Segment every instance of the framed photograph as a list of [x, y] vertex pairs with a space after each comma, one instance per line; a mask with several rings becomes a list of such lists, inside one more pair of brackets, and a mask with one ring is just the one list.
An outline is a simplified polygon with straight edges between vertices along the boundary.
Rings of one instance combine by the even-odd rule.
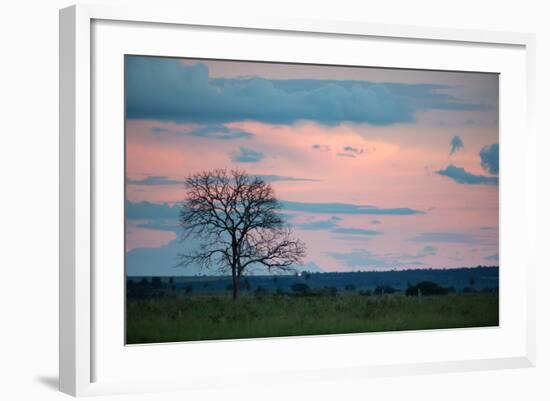
[[534, 134], [530, 128], [534, 83], [532, 35], [339, 22], [260, 18], [229, 20], [154, 10], [75, 6], [60, 12], [60, 207], [60, 389], [72, 395], [85, 395], [233, 386], [242, 374], [260, 383], [378, 376], [534, 366], [535, 361], [533, 252], [535, 211]]

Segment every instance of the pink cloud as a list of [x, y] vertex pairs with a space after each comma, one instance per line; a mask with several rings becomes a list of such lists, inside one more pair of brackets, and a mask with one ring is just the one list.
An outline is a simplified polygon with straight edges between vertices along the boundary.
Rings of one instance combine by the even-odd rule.
[[[327, 255], [327, 249], [343, 252], [363, 247], [379, 254], [404, 253], [413, 254], [421, 244], [409, 242], [410, 238], [421, 232], [460, 232], [479, 236], [479, 226], [498, 226], [498, 187], [460, 185], [432, 172], [454, 163], [476, 174], [484, 174], [479, 162], [479, 149], [489, 143], [495, 143], [499, 140], [494, 127], [465, 127], [460, 134], [465, 142], [464, 150], [451, 157], [447, 148], [455, 129], [421, 124], [376, 127], [365, 125], [344, 124], [331, 127], [304, 121], [293, 125], [274, 125], [248, 121], [229, 123], [226, 127], [251, 133], [253, 137], [219, 140], [191, 135], [197, 125], [128, 120], [127, 125], [127, 176], [136, 179], [152, 176], [163, 176], [177, 181], [204, 169], [221, 168], [242, 168], [253, 174], [265, 174], [314, 179], [318, 181], [274, 181], [272, 185], [280, 199], [304, 202], [334, 202], [381, 206], [389, 208], [406, 207], [422, 210], [427, 214], [410, 216], [377, 216], [383, 222], [375, 228], [384, 234], [362, 240], [336, 240], [330, 231], [313, 231], [299, 230], [299, 234], [308, 244], [310, 260], [330, 270], [344, 269], [341, 263]], [[480, 255], [469, 251], [472, 245], [446, 243], [437, 245], [438, 254], [424, 257], [423, 261], [434, 266], [457, 266], [481, 264]], [[179, 202], [185, 197], [183, 185], [129, 185], [126, 191], [130, 201]], [[174, 233], [148, 230], [131, 227], [128, 244], [132, 247], [165, 244], [176, 237]], [[231, 160], [231, 154], [243, 146], [266, 155], [258, 163], [236, 163]], [[346, 227], [371, 228], [372, 216], [343, 216], [339, 224]], [[488, 250], [497, 249], [497, 232], [487, 233]], [[342, 157], [338, 153], [347, 153], [356, 157]]]

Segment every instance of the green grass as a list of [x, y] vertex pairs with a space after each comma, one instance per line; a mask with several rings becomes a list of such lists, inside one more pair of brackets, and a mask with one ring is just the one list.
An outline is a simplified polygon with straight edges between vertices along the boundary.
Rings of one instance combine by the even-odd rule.
[[262, 298], [245, 296], [235, 301], [225, 296], [196, 295], [138, 300], [132, 299], [127, 300], [127, 344], [204, 340], [330, 334], [428, 329], [498, 326], [498, 294], [476, 294], [452, 294], [441, 296], [407, 297], [401, 294], [393, 295], [365, 296], [348, 294], [335, 296], [302, 297], [269, 295]]

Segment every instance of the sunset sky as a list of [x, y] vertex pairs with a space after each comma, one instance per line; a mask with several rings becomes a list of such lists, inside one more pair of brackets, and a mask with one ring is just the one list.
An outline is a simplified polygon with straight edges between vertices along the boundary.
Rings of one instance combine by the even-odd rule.
[[305, 264], [298, 270], [329, 271], [384, 270], [410, 268], [444, 268], [498, 264], [498, 75], [492, 74], [224, 61], [127, 56], [125, 65], [126, 95], [126, 230], [127, 274], [132, 275], [186, 275], [198, 273], [198, 269], [175, 267], [177, 253], [195, 245], [192, 240], [181, 240], [177, 223], [178, 205], [185, 197], [183, 181], [187, 175], [215, 168], [239, 168], [270, 182], [283, 206], [282, 214], [308, 248]]

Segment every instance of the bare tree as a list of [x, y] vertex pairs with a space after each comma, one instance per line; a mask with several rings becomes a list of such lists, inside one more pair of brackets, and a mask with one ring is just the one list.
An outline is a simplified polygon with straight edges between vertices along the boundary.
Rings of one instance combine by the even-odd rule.
[[306, 252], [305, 244], [293, 236], [290, 227], [286, 226], [279, 211], [281, 206], [275, 196], [273, 188], [259, 177], [251, 176], [240, 170], [214, 170], [199, 173], [186, 178], [187, 195], [180, 212], [180, 224], [184, 231], [184, 236], [193, 236], [199, 239], [200, 245], [188, 253], [180, 254], [180, 265], [186, 266], [196, 264], [204, 268], [216, 267], [222, 272], [231, 271], [233, 298], [238, 299], [241, 275], [255, 266], [263, 266], [270, 271], [293, 271], [293, 265], [301, 264]]

